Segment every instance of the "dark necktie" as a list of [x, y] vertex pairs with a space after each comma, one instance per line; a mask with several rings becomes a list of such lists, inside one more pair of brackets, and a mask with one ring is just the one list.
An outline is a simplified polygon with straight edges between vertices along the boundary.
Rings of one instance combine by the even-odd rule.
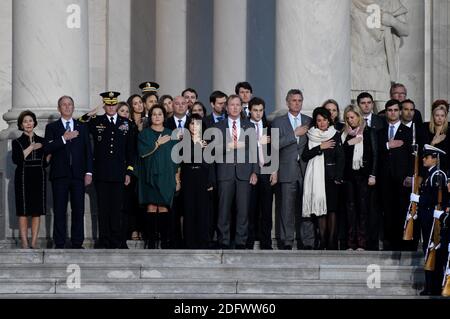
[[183, 127], [181, 123], [182, 123], [182, 120], [178, 120], [178, 128], [182, 129]]
[[67, 121], [66, 123], [65, 130], [67, 131], [71, 131], [70, 125], [70, 121]]
[[114, 121], [114, 117], [110, 117], [110, 123], [113, 125], [115, 125]]

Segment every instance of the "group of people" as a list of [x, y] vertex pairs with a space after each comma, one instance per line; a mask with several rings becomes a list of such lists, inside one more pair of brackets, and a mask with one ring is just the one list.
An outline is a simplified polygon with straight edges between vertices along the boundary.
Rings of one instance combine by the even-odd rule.
[[[265, 100], [253, 96], [253, 89], [247, 81], [238, 83], [232, 96], [217, 90], [210, 95], [210, 115], [193, 88], [186, 89], [180, 96], [158, 95], [159, 84], [145, 81], [140, 87], [142, 95], [134, 94], [125, 102], [119, 102], [119, 92], [102, 92], [104, 115], [97, 115], [99, 107], [77, 119], [73, 118], [74, 102], [70, 96], [62, 96], [57, 103], [62, 118], [46, 126], [44, 139], [34, 134], [37, 118], [31, 111], [23, 111], [18, 120], [18, 127], [24, 133], [12, 143], [14, 162], [17, 166], [15, 178], [16, 202], [22, 247], [36, 247], [40, 216], [46, 213], [46, 167], [50, 166], [49, 178], [52, 186], [54, 218], [54, 243], [56, 248], [82, 248], [84, 237], [84, 195], [87, 186], [94, 182], [96, 192], [99, 232], [97, 248], [127, 248], [126, 241], [143, 239], [147, 248], [228, 249], [253, 249], [257, 240], [261, 249], [272, 249], [272, 231], [274, 227], [277, 249], [299, 249], [402, 250], [417, 250], [422, 231], [423, 242], [428, 242], [430, 220], [421, 216], [433, 208], [426, 210], [419, 203], [419, 219], [413, 240], [403, 241], [403, 232], [409, 206], [414, 172], [413, 145], [418, 145], [419, 156], [425, 155], [423, 145], [430, 145], [441, 151], [438, 169], [447, 173], [449, 145], [447, 116], [450, 107], [447, 101], [440, 100], [433, 102], [430, 122], [423, 123], [421, 115], [402, 84], [394, 84], [384, 110], [376, 114], [374, 99], [368, 92], [361, 92], [355, 104], [345, 107], [341, 121], [339, 104], [329, 99], [313, 111], [312, 118], [302, 113], [303, 93], [294, 88], [286, 94], [287, 113], [269, 122], [265, 115]], [[66, 216], [69, 199], [71, 206], [71, 244], [66, 244]], [[29, 245], [27, 216], [32, 216], [32, 239]], [[425, 182], [430, 172], [420, 164], [420, 174]], [[215, 129], [224, 139], [206, 133], [207, 129]], [[276, 153], [280, 164], [274, 168], [272, 161]], [[258, 155], [252, 160], [252, 149]], [[272, 214], [273, 203], [275, 207], [275, 219]], [[256, 139], [249, 138], [248, 130]]]

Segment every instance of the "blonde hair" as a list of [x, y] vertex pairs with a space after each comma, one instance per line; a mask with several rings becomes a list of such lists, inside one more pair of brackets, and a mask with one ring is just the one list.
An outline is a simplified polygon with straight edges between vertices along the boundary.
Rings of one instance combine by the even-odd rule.
[[[435, 113], [440, 110], [444, 111], [446, 117], [447, 119], [448, 113], [446, 105], [442, 104], [441, 105], [434, 107], [433, 111], [432, 112], [432, 117], [429, 124], [429, 129], [430, 133], [435, 134], [436, 132], [436, 127], [435, 123], [434, 118]], [[441, 133], [446, 134], [448, 129], [448, 122], [446, 119], [443, 124]]]
[[352, 112], [356, 114], [359, 119], [358, 127], [364, 129], [365, 125], [364, 117], [363, 116], [361, 110], [358, 106], [352, 105], [350, 105], [346, 107], [344, 111], [344, 121], [345, 125], [344, 130], [348, 131], [352, 129], [348, 123], [347, 120], [347, 114], [350, 112]]

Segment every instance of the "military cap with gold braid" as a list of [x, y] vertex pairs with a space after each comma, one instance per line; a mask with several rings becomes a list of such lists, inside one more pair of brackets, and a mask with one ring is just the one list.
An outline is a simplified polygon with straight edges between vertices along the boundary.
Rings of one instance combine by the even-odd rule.
[[118, 97], [120, 94], [119, 92], [109, 91], [107, 92], [101, 93], [100, 96], [102, 96], [103, 99], [103, 103], [106, 105], [114, 105], [118, 104]]
[[141, 83], [139, 87], [142, 91], [143, 94], [150, 92], [155, 92], [159, 89], [160, 85], [158, 83], [154, 82], [143, 82], [145, 83]]

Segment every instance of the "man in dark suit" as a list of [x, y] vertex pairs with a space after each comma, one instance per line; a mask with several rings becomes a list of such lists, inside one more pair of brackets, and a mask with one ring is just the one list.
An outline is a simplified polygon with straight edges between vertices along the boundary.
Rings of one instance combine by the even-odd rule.
[[[261, 171], [257, 176], [259, 181], [256, 185], [251, 187], [249, 219], [247, 249], [253, 249], [255, 240], [259, 240], [261, 249], [272, 250], [272, 239], [271, 235], [272, 227], [272, 212], [273, 192], [272, 188], [277, 182], [277, 171], [274, 171], [269, 174]], [[265, 105], [265, 101], [259, 98], [255, 97], [249, 101], [250, 118], [250, 122], [254, 124], [256, 132], [256, 137], [258, 141], [258, 163], [261, 169], [270, 166], [269, 157], [271, 155], [270, 130], [270, 124], [264, 119]], [[267, 146], [267, 152], [263, 150], [264, 146]]]
[[54, 232], [53, 237], [56, 249], [61, 249], [65, 248], [66, 234], [67, 225], [66, 218], [67, 206], [70, 195], [71, 210], [71, 238], [72, 248], [81, 249], [84, 239], [84, 201], [85, 187], [92, 183], [92, 179], [93, 165], [91, 148], [89, 140], [89, 133], [87, 127], [83, 124], [73, 120], [74, 102], [72, 98], [68, 96], [63, 96], [58, 101], [58, 110], [61, 115], [60, 119], [47, 125], [45, 131], [45, 152], [51, 155], [51, 159], [50, 180], [52, 184], [54, 212]]
[[402, 245], [403, 227], [408, 204], [408, 195], [410, 191], [412, 171], [412, 130], [400, 122], [400, 109], [398, 100], [391, 100], [386, 103], [385, 108], [386, 112], [387, 126], [383, 129], [378, 131], [379, 175], [379, 183], [381, 187], [381, 199], [383, 210], [384, 234], [384, 250], [402, 250]]
[[181, 96], [178, 96], [174, 98], [173, 105], [173, 109], [174, 113], [172, 117], [168, 118], [164, 126], [172, 130], [178, 129], [182, 129], [187, 128], [186, 123], [188, 118], [187, 113], [188, 109], [188, 105], [185, 98]]
[[88, 123], [93, 140], [94, 146], [94, 178], [97, 195], [99, 230], [99, 247], [111, 249], [122, 248], [127, 248], [126, 243], [123, 242], [123, 220], [122, 211], [124, 196], [124, 187], [130, 183], [130, 176], [134, 170], [133, 165], [133, 144], [131, 128], [131, 124], [128, 119], [121, 117], [117, 113], [118, 96], [121, 94], [117, 92], [106, 92], [101, 94], [103, 99], [105, 114], [100, 116], [95, 116], [85, 119]]
[[306, 134], [309, 129], [312, 118], [300, 113], [303, 105], [303, 94], [300, 90], [294, 89], [288, 92], [286, 99], [287, 106], [289, 111], [287, 114], [277, 118], [272, 123], [272, 132], [275, 128], [279, 130], [279, 154], [280, 166], [278, 174], [278, 181], [281, 186], [281, 209], [279, 218], [280, 230], [280, 240], [283, 246], [279, 248], [287, 250], [291, 250], [293, 246], [295, 231], [298, 249], [312, 249], [314, 245], [315, 237], [314, 227], [311, 221], [307, 219], [302, 219], [302, 210], [303, 178], [306, 171], [307, 163], [302, 160], [301, 156], [308, 140]]
[[[390, 98], [394, 100], [397, 100], [402, 103], [403, 102], [407, 99], [407, 90], [405, 85], [400, 83], [394, 83], [391, 85], [390, 92]], [[423, 122], [422, 114], [419, 110], [415, 110], [414, 114], [413, 115], [413, 120], [418, 126], [422, 126]], [[380, 110], [382, 111], [378, 112], [378, 116], [384, 118], [386, 115], [385, 110]]]
[[[379, 250], [379, 242], [381, 222], [380, 224], [381, 215], [380, 214], [381, 210], [378, 204], [379, 183], [375, 182], [375, 185], [369, 186], [368, 191], [368, 197], [370, 202], [366, 226], [367, 224], [367, 239], [366, 248], [369, 250]], [[386, 119], [378, 115], [373, 112], [375, 104], [372, 95], [367, 92], [363, 92], [357, 96], [357, 103], [366, 122], [366, 125], [374, 130], [377, 137], [377, 132], [384, 128], [386, 125]]]
[[[213, 142], [215, 147], [216, 175], [217, 179], [219, 200], [218, 217], [218, 241], [221, 248], [226, 249], [230, 248], [231, 241], [230, 230], [232, 211], [233, 198], [235, 198], [236, 206], [236, 224], [235, 249], [245, 249], [248, 235], [248, 215], [250, 200], [251, 185], [256, 185], [257, 181], [258, 166], [256, 156], [256, 141], [254, 137], [255, 128], [253, 124], [246, 119], [241, 119], [241, 113], [242, 109], [241, 100], [238, 95], [232, 95], [228, 97], [227, 104], [228, 119], [220, 122], [215, 127], [220, 130], [222, 135], [222, 139], [217, 138]], [[255, 155], [254, 161], [253, 163], [251, 154]], [[255, 142], [252, 149], [251, 142]], [[253, 131], [253, 139], [250, 138]]]
[[221, 121], [226, 119], [226, 113], [225, 108], [227, 97], [227, 95], [221, 91], [214, 91], [210, 96], [210, 102], [212, 109], [212, 113], [209, 115], [205, 117], [204, 122], [207, 128], [213, 127], [215, 124]]
[[250, 114], [249, 103], [253, 96], [253, 89], [250, 83], [248, 82], [240, 82], [236, 84], [235, 89], [235, 94], [239, 96], [241, 98], [242, 104], [242, 109], [241, 116], [246, 118], [250, 118]]
[[[172, 213], [170, 214], [169, 245], [172, 248], [183, 248], [182, 233], [182, 226], [183, 208], [181, 202], [181, 196], [177, 193], [173, 201], [172, 208], [171, 206]], [[182, 139], [185, 129], [188, 129], [187, 125], [186, 125], [189, 118], [187, 114], [188, 110], [188, 104], [184, 96], [176, 96], [173, 101], [173, 109], [174, 113], [173, 116], [167, 119], [164, 126], [173, 131], [178, 130], [178, 138]]]

